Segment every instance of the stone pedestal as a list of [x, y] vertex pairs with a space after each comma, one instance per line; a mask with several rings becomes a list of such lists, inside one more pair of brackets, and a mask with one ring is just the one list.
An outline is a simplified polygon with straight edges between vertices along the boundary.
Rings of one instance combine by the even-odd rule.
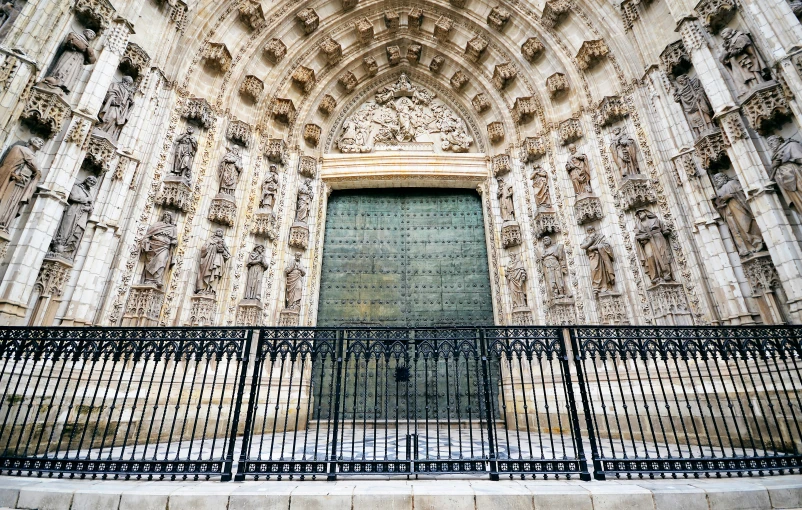
[[530, 308], [520, 307], [516, 308], [512, 311], [512, 325], [519, 326], [528, 326], [534, 324], [533, 316]]
[[693, 321], [682, 285], [678, 283], [660, 283], [647, 288], [647, 292], [655, 321], [657, 325], [668, 326], [693, 325]]
[[601, 219], [603, 215], [601, 202], [599, 198], [592, 195], [581, 195], [577, 197], [574, 207], [575, 216], [578, 224], [580, 225]]
[[648, 205], [652, 203], [656, 202], [656, 196], [651, 187], [651, 182], [649, 178], [644, 175], [625, 176], [621, 181], [618, 188], [622, 209], [629, 210]]
[[154, 327], [158, 326], [159, 318], [161, 309], [164, 299], [164, 292], [155, 285], [136, 285], [131, 288], [121, 324], [124, 327]]
[[600, 323], [606, 325], [623, 325], [629, 323], [625, 308], [625, 305], [621, 294], [613, 292], [599, 293], [596, 297], [598, 306]]
[[292, 225], [290, 232], [289, 246], [296, 248], [305, 250], [308, 247], [309, 231], [308, 227], [305, 223], [297, 222]]
[[28, 325], [47, 326], [52, 325], [59, 304], [74, 264], [71, 261], [50, 252], [49, 251], [43, 261], [33, 289], [39, 293]]
[[195, 295], [190, 298], [191, 306], [190, 315], [187, 326], [209, 326], [214, 324], [216, 308], [216, 297], [213, 295]]
[[752, 289], [753, 297], [757, 300], [761, 318], [765, 324], [780, 324], [785, 323], [785, 316], [776, 292], [781, 289], [779, 277], [773, 264], [769, 253], [764, 251], [742, 260], [743, 269]]
[[560, 232], [560, 228], [555, 211], [551, 208], [543, 208], [537, 210], [533, 219], [533, 230], [536, 237], [539, 238], [547, 234], [556, 233]]
[[549, 308], [547, 314], [547, 324], [552, 325], [575, 325], [577, 321], [575, 307], [573, 300], [566, 300], [558, 301], [556, 300]]
[[275, 214], [263, 209], [256, 210], [254, 217], [254, 223], [251, 230], [254, 235], [263, 235], [272, 241], [276, 238], [278, 227]]
[[192, 188], [182, 181], [180, 177], [172, 175], [168, 175], [164, 180], [160, 191], [156, 199], [156, 203], [165, 207], [176, 209], [185, 212], [189, 212], [192, 194]]
[[290, 310], [286, 309], [280, 312], [279, 327], [297, 327], [300, 322], [300, 315], [299, 311], [295, 310]]
[[518, 223], [513, 220], [508, 220], [503, 223], [501, 233], [503, 247], [508, 248], [520, 245], [522, 241], [521, 229]]
[[219, 193], [212, 201], [207, 218], [212, 222], [228, 226], [233, 226], [236, 218], [236, 204], [233, 196], [223, 193]]
[[237, 310], [236, 323], [237, 326], [262, 326], [262, 319], [263, 305], [259, 300], [251, 299], [245, 299], [240, 302]]

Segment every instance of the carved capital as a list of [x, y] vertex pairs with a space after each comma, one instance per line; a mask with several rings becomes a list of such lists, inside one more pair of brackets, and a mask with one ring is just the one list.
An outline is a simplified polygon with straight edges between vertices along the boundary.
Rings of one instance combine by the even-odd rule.
[[248, 147], [251, 139], [251, 126], [244, 122], [239, 120], [233, 120], [228, 125], [226, 132], [226, 137], [233, 142], [244, 147]]
[[57, 92], [38, 87], [33, 87], [31, 91], [27, 102], [20, 117], [35, 133], [41, 135], [46, 138], [50, 138], [59, 131], [67, 117], [72, 113], [69, 105]]
[[544, 51], [545, 47], [541, 41], [536, 37], [530, 37], [522, 44], [521, 49], [521, 54], [526, 60], [530, 62], [534, 62]]
[[730, 143], [734, 141], [740, 140], [748, 138], [748, 133], [738, 110], [733, 110], [721, 116], [719, 120], [725, 134]]
[[230, 69], [232, 62], [232, 57], [230, 52], [224, 43], [218, 43], [208, 42], [205, 47], [202, 55], [207, 67], [208, 67], [221, 74], [225, 73]]
[[296, 224], [291, 227], [289, 241], [289, 246], [298, 249], [306, 250], [308, 246], [309, 236], [309, 230], [307, 226], [300, 224]]
[[517, 78], [517, 69], [511, 63], [507, 62], [495, 66], [492, 82], [498, 90], [503, 90]]
[[244, 79], [239, 90], [240, 95], [250, 100], [251, 102], [256, 103], [261, 99], [264, 91], [264, 83], [257, 77], [253, 75], [247, 75]]
[[169, 180], [165, 179], [158, 195], [155, 200], [156, 204], [169, 208], [176, 209], [186, 213], [190, 210], [192, 194], [192, 189], [188, 186], [179, 180]]
[[306, 8], [296, 13], [296, 19], [305, 34], [308, 35], [316, 31], [319, 25], [319, 18], [315, 10], [311, 8]]
[[753, 90], [745, 99], [742, 106], [743, 111], [751, 126], [762, 135], [766, 135], [771, 131], [780, 127], [793, 117], [781, 85], [774, 83], [770, 83], [765, 86]]
[[559, 123], [558, 128], [558, 135], [562, 145], [567, 145], [579, 139], [583, 136], [583, 132], [581, 124], [578, 118], [569, 118]]
[[548, 309], [547, 316], [547, 323], [553, 325], [575, 325], [577, 321], [575, 305], [572, 303], [555, 303]]
[[271, 241], [275, 239], [278, 231], [278, 223], [275, 214], [257, 211], [254, 216], [254, 222], [251, 231], [254, 235], [266, 236]]
[[[673, 163], [677, 172], [678, 176], [681, 174], [685, 175], [689, 179], [698, 178], [700, 174], [694, 157], [693, 156], [693, 151], [689, 151], [680, 154], [674, 158]], [[682, 181], [678, 179], [678, 185], [682, 185]]]
[[122, 319], [122, 327], [154, 327], [158, 326], [159, 318], [165, 295], [164, 292], [153, 285], [136, 285], [131, 288]]
[[706, 43], [704, 30], [698, 19], [691, 17], [681, 19], [678, 25], [679, 31], [682, 37], [683, 44], [687, 50], [691, 51], [702, 48]]
[[263, 53], [268, 60], [275, 65], [281, 61], [287, 53], [287, 49], [284, 43], [280, 39], [272, 38], [265, 45], [263, 49]]
[[653, 316], [660, 325], [668, 325], [672, 326], [681, 325], [692, 325], [693, 322], [689, 311], [686, 297], [681, 284], [677, 283], [661, 283], [648, 288], [647, 292], [652, 310]]
[[242, 300], [237, 307], [237, 313], [235, 321], [237, 326], [247, 326], [254, 327], [262, 325], [262, 320], [263, 308], [261, 302], [254, 300]]
[[566, 76], [562, 73], [557, 72], [548, 77], [546, 81], [546, 87], [549, 92], [550, 97], [553, 99], [557, 97], [569, 89], [569, 85]]
[[204, 98], [189, 98], [181, 115], [186, 119], [195, 123], [199, 126], [205, 129], [209, 129], [215, 121], [215, 115], [209, 103]]
[[290, 124], [294, 121], [296, 113], [295, 105], [291, 99], [283, 98], [274, 98], [272, 102], [272, 107], [271, 109], [273, 117], [279, 122], [286, 124]]
[[604, 58], [609, 54], [609, 48], [603, 39], [585, 41], [580, 48], [575, 57], [580, 68], [584, 71], [588, 70], [594, 67]]

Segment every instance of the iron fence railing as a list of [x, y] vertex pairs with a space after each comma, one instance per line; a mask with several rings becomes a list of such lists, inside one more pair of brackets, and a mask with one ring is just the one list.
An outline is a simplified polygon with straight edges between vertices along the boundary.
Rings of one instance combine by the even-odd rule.
[[593, 476], [683, 476], [791, 473], [802, 469], [802, 408], [800, 365], [802, 329], [795, 327], [531, 327], [367, 328], [0, 328], [0, 470], [2, 474], [133, 478], [307, 479], [373, 475], [554, 476], [589, 478]]

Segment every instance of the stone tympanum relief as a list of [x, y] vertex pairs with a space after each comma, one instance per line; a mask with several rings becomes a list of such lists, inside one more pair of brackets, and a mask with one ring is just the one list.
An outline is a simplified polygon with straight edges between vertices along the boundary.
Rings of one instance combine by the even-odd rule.
[[41, 176], [41, 172], [35, 160], [36, 154], [44, 145], [44, 140], [33, 136], [26, 144], [22, 143], [12, 146], [0, 161], [0, 233], [4, 232], [8, 233], [10, 225], [17, 216], [21, 208], [31, 197]]
[[586, 253], [590, 261], [590, 266], [593, 292], [597, 295], [604, 294], [609, 294], [615, 292], [615, 283], [616, 277], [613, 264], [614, 260], [613, 250], [603, 234], [596, 231], [595, 227], [591, 226], [586, 228], [587, 237], [581, 242], [581, 247]]
[[592, 194], [590, 170], [589, 162], [587, 156], [579, 152], [574, 144], [570, 144], [568, 147], [570, 154], [569, 158], [566, 164], [566, 169], [572, 182], [575, 192], [577, 196]]
[[636, 226], [635, 237], [637, 241], [638, 257], [653, 286], [673, 280], [671, 265], [672, 256], [667, 237], [670, 232], [662, 220], [646, 209], [641, 209], [636, 212], [638, 222]]
[[173, 164], [170, 174], [166, 179], [178, 181], [188, 186], [191, 186], [192, 170], [192, 165], [197, 151], [198, 143], [197, 139], [194, 135], [194, 128], [188, 126], [185, 133], [179, 136], [175, 144], [175, 150]]
[[376, 150], [435, 150], [460, 153], [470, 151], [474, 139], [469, 135], [465, 122], [431, 92], [411, 83], [406, 75], [402, 74], [395, 84], [386, 86], [377, 91], [373, 100], [362, 104], [356, 112], [345, 120], [337, 145], [342, 153], [364, 153]]
[[122, 130], [130, 118], [134, 104], [134, 100], [135, 88], [133, 79], [129, 76], [124, 76], [120, 82], [112, 84], [105, 96], [102, 107], [98, 115], [98, 123], [94, 130], [94, 134], [108, 138], [113, 142], [117, 141]]
[[159, 221], [150, 226], [141, 242], [141, 250], [145, 257], [145, 264], [142, 279], [142, 285], [154, 285], [159, 288], [163, 287], [165, 271], [174, 264], [172, 258], [174, 249], [177, 244], [177, 230], [172, 213], [164, 212]]
[[512, 301], [513, 308], [513, 312], [522, 311], [528, 311], [528, 301], [526, 293], [526, 282], [528, 277], [526, 269], [518, 253], [512, 253], [510, 256], [510, 261], [505, 270], [505, 274]]
[[542, 241], [543, 247], [539, 254], [539, 259], [541, 261], [549, 304], [571, 301], [572, 294], [567, 283], [568, 270], [566, 256], [562, 243], [553, 243], [551, 237], [545, 236]]
[[539, 166], [535, 168], [531, 177], [535, 202], [537, 208], [551, 208], [552, 206], [551, 196], [549, 186], [548, 173], [541, 167]]
[[263, 275], [265, 271], [269, 266], [265, 253], [265, 247], [262, 245], [256, 245], [250, 254], [247, 264], [247, 273], [244, 297], [245, 300], [252, 300], [261, 301]]
[[610, 151], [614, 160], [618, 167], [622, 177], [626, 178], [641, 175], [640, 164], [639, 166], [637, 151], [637, 145], [634, 139], [625, 132], [619, 126], [613, 130], [613, 134], [610, 146]]
[[98, 182], [97, 177], [89, 176], [81, 182], [74, 185], [68, 198], [68, 204], [52, 242], [50, 250], [56, 257], [73, 261], [84, 234], [90, 216], [93, 210], [94, 200], [91, 189], [96, 186]]
[[726, 174], [718, 173], [713, 176], [713, 182], [716, 189], [715, 205], [728, 227], [740, 256], [745, 257], [761, 251], [763, 247], [763, 240], [755, 219], [748, 205], [745, 194], [738, 180], [729, 178]]
[[286, 282], [285, 303], [285, 310], [299, 312], [300, 311], [303, 288], [303, 280], [306, 274], [306, 270], [302, 266], [300, 252], [296, 252], [293, 258], [285, 269]]
[[703, 133], [716, 129], [713, 120], [713, 109], [699, 79], [685, 75], [679, 75], [676, 80], [676, 85], [673, 92], [674, 100], [680, 104], [688, 122], [697, 138]]
[[750, 34], [731, 28], [725, 28], [720, 32], [723, 39], [723, 51], [720, 57], [721, 62], [730, 70], [738, 92], [742, 96], [758, 85], [765, 82], [768, 71], [765, 64], [755, 48]]
[[60, 91], [65, 95], [69, 95], [80, 77], [85, 65], [90, 65], [96, 62], [96, 54], [90, 45], [97, 35], [93, 30], [87, 29], [80, 33], [72, 32], [65, 39], [60, 49], [61, 54], [51, 72], [47, 75], [42, 84]]
[[222, 229], [217, 229], [214, 234], [204, 245], [201, 250], [195, 287], [195, 294], [199, 295], [212, 296], [216, 295], [216, 286], [223, 276], [225, 265], [231, 255], [229, 249], [225, 243], [224, 234]]
[[797, 213], [802, 214], [802, 143], [796, 140], [786, 140], [779, 136], [773, 135], [767, 138], [767, 142], [772, 152], [772, 173], [770, 177], [775, 180], [789, 203], [796, 208]]

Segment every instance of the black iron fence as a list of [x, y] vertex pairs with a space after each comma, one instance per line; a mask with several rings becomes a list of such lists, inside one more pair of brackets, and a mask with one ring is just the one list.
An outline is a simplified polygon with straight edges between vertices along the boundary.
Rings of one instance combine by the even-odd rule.
[[700, 328], [614, 327], [484, 327], [480, 328], [192, 328], [0, 328], [0, 470], [3, 474], [135, 478], [308, 479], [358, 475], [404, 476], [442, 474], [545, 477], [672, 476], [791, 473], [802, 468], [799, 327]]

